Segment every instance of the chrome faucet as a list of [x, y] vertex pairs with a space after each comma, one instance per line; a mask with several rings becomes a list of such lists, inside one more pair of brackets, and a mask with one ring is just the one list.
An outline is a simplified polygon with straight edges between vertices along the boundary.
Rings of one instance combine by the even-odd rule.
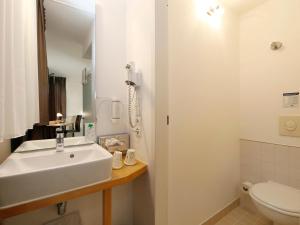
[[56, 150], [57, 152], [61, 152], [64, 151], [64, 134], [63, 129], [64, 128], [60, 127], [56, 129]]

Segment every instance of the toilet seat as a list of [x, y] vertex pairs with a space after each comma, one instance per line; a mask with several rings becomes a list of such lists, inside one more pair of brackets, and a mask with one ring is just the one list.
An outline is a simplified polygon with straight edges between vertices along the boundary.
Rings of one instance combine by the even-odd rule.
[[263, 183], [255, 184], [250, 190], [250, 196], [259, 203], [265, 206], [283, 214], [293, 216], [300, 217], [300, 190], [284, 185], [270, 181]]

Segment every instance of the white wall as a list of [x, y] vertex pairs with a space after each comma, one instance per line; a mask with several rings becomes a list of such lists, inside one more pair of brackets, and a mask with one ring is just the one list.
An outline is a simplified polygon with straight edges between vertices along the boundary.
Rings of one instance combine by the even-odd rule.
[[11, 151], [10, 140], [5, 140], [2, 142], [0, 142], [0, 163], [2, 162], [10, 155]]
[[136, 149], [138, 158], [148, 163], [148, 176], [141, 178], [134, 182], [133, 189], [134, 202], [133, 203], [134, 224], [139, 225], [154, 225], [154, 162], [155, 150], [154, 145], [155, 141], [155, 0], [127, 0], [126, 34], [127, 46], [127, 62], [134, 61], [137, 69], [142, 75], [142, 85], [138, 93], [141, 99], [142, 131], [141, 137], [137, 137], [134, 132], [131, 132], [131, 146]]
[[[299, 43], [300, 35], [300, 16], [299, 12], [300, 4], [299, 0], [291, 0], [287, 1], [277, 0], [270, 0], [251, 11], [241, 17], [240, 28], [240, 83], [241, 125], [241, 138], [265, 142], [280, 144], [300, 146], [300, 139], [288, 137], [279, 136], [278, 129], [278, 117], [282, 114], [300, 114], [300, 109], [282, 109], [282, 93], [289, 92], [299, 91], [300, 73], [299, 55], [300, 49]], [[274, 41], [279, 41], [283, 42], [283, 48], [278, 51], [272, 51], [269, 44]]]
[[78, 115], [82, 113], [83, 108], [82, 79], [82, 70], [87, 67], [88, 69], [91, 65], [91, 60], [86, 59], [82, 58], [82, 52], [83, 50], [81, 45], [69, 39], [67, 39], [54, 33], [47, 33], [46, 35], [48, 66], [51, 72], [54, 71], [57, 76], [62, 76], [66, 77], [66, 95], [67, 99], [66, 110], [67, 116]]
[[168, 0], [156, 0], [155, 24], [156, 36], [155, 43], [156, 47], [155, 60], [155, 108], [155, 148], [155, 221], [155, 225], [168, 225], [168, 159], [169, 151], [168, 141], [169, 143], [168, 134], [168, 127], [167, 123], [168, 107], [168, 8], [167, 6]]
[[[109, 134], [127, 132], [127, 118], [126, 114], [127, 104], [127, 88], [125, 84], [126, 76], [125, 66], [126, 64], [126, 0], [117, 0], [113, 1], [109, 0], [100, 0], [96, 2], [96, 25], [95, 29], [96, 33], [96, 56], [95, 60], [96, 78], [96, 86], [95, 84], [97, 99], [96, 107], [97, 109], [97, 135], [105, 135]], [[126, 203], [120, 198], [116, 200], [115, 204], [120, 206], [127, 217], [124, 217], [124, 214], [114, 214], [113, 216], [123, 221], [115, 224], [116, 225], [133, 225], [133, 207], [132, 184], [128, 184], [128, 188], [119, 194], [118, 196], [124, 195], [123, 197], [128, 196]], [[121, 117], [121, 121], [117, 124], [111, 124], [111, 116], [110, 101], [114, 98], [121, 100], [123, 104], [123, 114]], [[118, 189], [114, 192], [117, 193]]]
[[241, 140], [241, 182], [249, 181], [253, 183], [264, 182], [271, 180], [276, 182], [290, 186], [295, 188], [300, 189], [300, 166], [299, 162], [300, 158], [300, 147], [295, 147], [266, 143], [253, 141]]
[[93, 46], [92, 45], [94, 41], [94, 21], [90, 26], [88, 33], [86, 35], [85, 39], [83, 40], [82, 47], [82, 55], [84, 58], [88, 58], [88, 59], [92, 58], [92, 50]]
[[[154, 219], [153, 196], [153, 189], [154, 185], [153, 178], [154, 173], [153, 169], [154, 153], [154, 114], [155, 110], [154, 99], [154, 74], [155, 22], [155, 1], [151, 0], [144, 1], [134, 0], [121, 0], [115, 1], [103, 0], [99, 2], [97, 9], [96, 44], [97, 53], [96, 58], [96, 83], [98, 112], [97, 133], [99, 135], [128, 132], [127, 103], [127, 86], [124, 84], [127, 77], [125, 66], [129, 61], [134, 61], [136, 65], [136, 69], [142, 73], [143, 79], [143, 83], [140, 91], [142, 115], [142, 137], [136, 137], [134, 133], [131, 133], [131, 146], [137, 150], [138, 158], [149, 163], [150, 177], [146, 176], [135, 181], [133, 187], [133, 224], [153, 224]], [[123, 112], [122, 119], [119, 124], [111, 124], [110, 104], [109, 99], [116, 98], [122, 101], [123, 105]]]
[[[126, 0], [119, 0], [115, 1], [105, 0], [98, 0], [96, 6], [96, 84], [97, 103], [96, 107], [98, 111], [97, 116], [97, 135], [104, 135], [118, 133], [127, 132], [127, 118], [126, 114], [127, 104], [127, 88], [125, 84], [126, 76], [125, 66], [126, 64]], [[111, 124], [111, 99], [114, 98], [119, 99], [123, 104], [123, 114], [121, 117], [121, 121], [117, 124]]]
[[169, 225], [195, 225], [201, 223], [216, 213], [238, 197], [239, 169], [239, 85], [238, 62], [238, 18], [226, 8], [224, 18], [217, 24], [213, 17], [208, 16], [205, 11], [201, 13], [202, 7], [197, 8], [197, 1], [191, 0], [184, 1], [180, 0], [170, 0], [169, 5], [169, 86], [170, 90], [169, 105], [170, 112], [169, 184]]

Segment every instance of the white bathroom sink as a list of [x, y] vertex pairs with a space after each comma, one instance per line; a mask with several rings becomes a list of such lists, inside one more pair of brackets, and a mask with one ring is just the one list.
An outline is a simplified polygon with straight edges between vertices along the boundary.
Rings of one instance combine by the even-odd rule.
[[[23, 143], [22, 144], [15, 152], [31, 151], [36, 150], [41, 150], [55, 148], [56, 146], [56, 139], [47, 139], [45, 140], [27, 141]], [[66, 147], [69, 146], [75, 146], [80, 145], [91, 144], [94, 142], [88, 141], [86, 140], [84, 136], [79, 136], [81, 137], [76, 137], [64, 138], [64, 144]]]
[[[86, 144], [76, 146], [68, 147], [62, 152], [58, 152], [53, 148], [46, 151], [37, 151], [17, 152], [10, 155], [0, 166], [0, 209], [27, 202], [43, 198], [98, 183], [111, 179], [112, 165], [112, 156], [107, 151], [97, 144]], [[41, 144], [36, 141], [35, 143]]]

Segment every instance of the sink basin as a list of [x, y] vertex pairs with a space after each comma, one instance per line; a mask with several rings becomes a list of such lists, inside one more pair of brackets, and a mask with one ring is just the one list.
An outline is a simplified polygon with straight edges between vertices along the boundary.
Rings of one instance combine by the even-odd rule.
[[[56, 147], [56, 139], [48, 139], [44, 140], [28, 141], [27, 141], [23, 143], [22, 144], [15, 152], [31, 151], [38, 150], [51, 149]], [[65, 147], [71, 146], [84, 145], [89, 144], [93, 144], [93, 142], [89, 141], [86, 140], [84, 136], [79, 136], [81, 137], [74, 137], [66, 138], [64, 139], [64, 143]]]
[[[106, 181], [111, 179], [112, 165], [112, 156], [103, 148], [96, 144], [87, 144], [83, 145], [73, 146], [66, 147], [63, 152], [56, 152], [55, 148], [44, 151], [33, 151], [17, 152], [10, 155], [0, 166], [0, 209], [9, 207], [66, 192]], [[43, 146], [43, 141], [33, 141], [35, 145]], [[31, 143], [26, 143], [30, 145]]]

